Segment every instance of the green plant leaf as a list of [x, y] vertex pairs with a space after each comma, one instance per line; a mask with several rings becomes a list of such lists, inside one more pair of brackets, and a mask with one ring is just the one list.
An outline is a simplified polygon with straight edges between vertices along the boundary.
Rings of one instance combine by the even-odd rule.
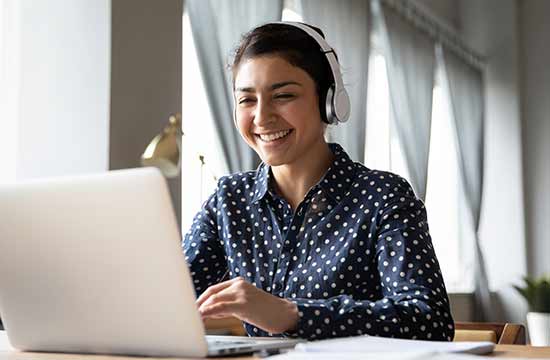
[[550, 276], [546, 277], [543, 276], [539, 278], [524, 277], [524, 286], [512, 285], [526, 300], [531, 311], [536, 312], [545, 312], [550, 313]]

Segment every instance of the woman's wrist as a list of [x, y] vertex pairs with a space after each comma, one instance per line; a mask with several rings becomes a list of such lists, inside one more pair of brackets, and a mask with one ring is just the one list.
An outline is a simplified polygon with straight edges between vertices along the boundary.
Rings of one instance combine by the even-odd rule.
[[285, 320], [286, 320], [283, 329], [280, 333], [287, 332], [291, 333], [296, 331], [299, 319], [299, 313], [297, 305], [293, 302], [286, 299], [281, 299], [283, 302], [283, 306], [284, 310], [283, 312]]

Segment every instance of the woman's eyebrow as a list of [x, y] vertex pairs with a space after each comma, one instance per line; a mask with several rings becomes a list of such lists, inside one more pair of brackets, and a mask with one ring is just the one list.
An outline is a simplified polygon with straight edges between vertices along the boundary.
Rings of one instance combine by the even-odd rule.
[[[285, 81], [283, 82], [275, 83], [270, 86], [270, 90], [275, 90], [288, 85], [294, 85], [301, 86], [303, 85], [299, 83], [294, 81]], [[253, 87], [237, 87], [236, 89], [235, 87], [235, 92], [255, 92], [255, 88]]]
[[277, 83], [271, 85], [271, 90], [275, 90], [288, 85], [294, 85], [303, 86], [299, 83], [294, 81], [286, 81]]
[[234, 89], [235, 92], [254, 92], [254, 88], [252, 87], [239, 87]]

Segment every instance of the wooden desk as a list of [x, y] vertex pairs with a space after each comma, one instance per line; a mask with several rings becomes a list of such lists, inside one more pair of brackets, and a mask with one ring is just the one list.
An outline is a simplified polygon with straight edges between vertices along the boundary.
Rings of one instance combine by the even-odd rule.
[[550, 359], [550, 347], [537, 347], [525, 345], [496, 345], [495, 351], [490, 355], [491, 357], [506, 358], [531, 358]]
[[[162, 358], [144, 358], [116, 356], [86, 355], [79, 355], [75, 357], [74, 354], [40, 353], [29, 353], [0, 350], [0, 360], [85, 360], [135, 360], [139, 359], [152, 360], [158, 360]], [[531, 358], [550, 359], [550, 347], [537, 347], [518, 345], [496, 345], [495, 352], [488, 357], [480, 356], [479, 359], [498, 358]], [[238, 357], [216, 358], [216, 359], [239, 360], [256, 360], [261, 358], [253, 356], [246, 356], [242, 357]], [[172, 358], [168, 359], [164, 358], [161, 360], [175, 360]]]

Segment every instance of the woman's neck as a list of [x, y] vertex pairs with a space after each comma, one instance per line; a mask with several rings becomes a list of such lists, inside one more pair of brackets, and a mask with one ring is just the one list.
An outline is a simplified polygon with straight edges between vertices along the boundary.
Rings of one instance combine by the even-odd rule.
[[329, 168], [334, 160], [334, 156], [327, 143], [323, 141], [320, 145], [313, 148], [306, 154], [293, 163], [271, 167], [277, 192], [288, 201], [292, 208], [295, 210], [311, 188], [319, 181]]

